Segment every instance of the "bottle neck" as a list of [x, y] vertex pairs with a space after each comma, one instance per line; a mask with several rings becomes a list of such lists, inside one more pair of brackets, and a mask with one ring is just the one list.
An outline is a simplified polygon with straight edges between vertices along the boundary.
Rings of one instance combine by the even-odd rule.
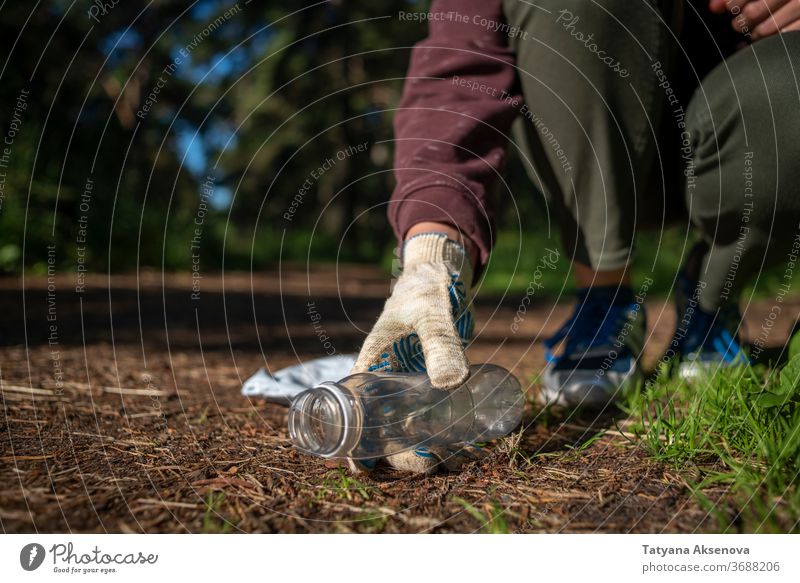
[[357, 404], [349, 390], [336, 382], [325, 382], [301, 393], [293, 400], [289, 413], [289, 431], [292, 442], [300, 450], [313, 455], [326, 458], [345, 457], [357, 445], [360, 438], [360, 425]]

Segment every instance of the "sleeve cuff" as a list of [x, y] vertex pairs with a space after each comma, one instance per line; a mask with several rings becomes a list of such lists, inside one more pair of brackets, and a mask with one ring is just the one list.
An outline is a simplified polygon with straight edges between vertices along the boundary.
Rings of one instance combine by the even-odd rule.
[[402, 241], [410, 227], [421, 222], [438, 222], [451, 225], [472, 241], [478, 249], [478, 263], [475, 267], [475, 278], [479, 277], [488, 260], [492, 245], [493, 218], [467, 193], [448, 187], [435, 186], [420, 189], [406, 195], [401, 200], [393, 199], [389, 206], [389, 219], [398, 240]]

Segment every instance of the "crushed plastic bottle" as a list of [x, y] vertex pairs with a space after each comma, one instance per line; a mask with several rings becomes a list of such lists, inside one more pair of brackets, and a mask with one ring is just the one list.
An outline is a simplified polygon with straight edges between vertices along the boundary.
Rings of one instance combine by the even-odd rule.
[[292, 402], [289, 413], [289, 429], [291, 440], [300, 451], [326, 458], [340, 458], [371, 459], [422, 446], [448, 445], [464, 441], [486, 441], [509, 434], [521, 421], [525, 398], [518, 381], [510, 372], [498, 365], [472, 365], [467, 381], [457, 388], [448, 391], [434, 388], [426, 374], [396, 373], [357, 373], [336, 382], [325, 382], [301, 393]]

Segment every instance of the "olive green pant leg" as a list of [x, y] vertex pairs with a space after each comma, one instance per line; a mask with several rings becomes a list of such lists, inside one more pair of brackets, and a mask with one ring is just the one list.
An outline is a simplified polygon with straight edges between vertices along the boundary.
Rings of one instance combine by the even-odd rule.
[[574, 260], [602, 271], [624, 267], [630, 259], [635, 231], [645, 204], [657, 208], [665, 199], [665, 185], [651, 183], [654, 176], [660, 180], [658, 148], [667, 105], [666, 94], [658, 87], [651, 65], [658, 60], [669, 70], [676, 48], [672, 33], [680, 17], [681, 1], [629, 0], [538, 0], [531, 2], [504, 0], [504, 13], [509, 24], [520, 31], [510, 39], [517, 56], [518, 73], [525, 102], [514, 137], [523, 152], [523, 161], [535, 185], [544, 193], [550, 210], [561, 225], [563, 243]]
[[800, 65], [800, 32], [791, 32], [762, 40], [734, 54], [705, 77], [693, 96], [687, 111], [687, 127], [693, 146], [693, 166], [686, 183], [686, 199], [690, 217], [710, 246], [702, 267], [699, 300], [702, 309], [713, 310], [730, 300], [736, 301], [742, 286], [766, 267], [781, 263], [790, 265], [796, 260], [800, 222]]

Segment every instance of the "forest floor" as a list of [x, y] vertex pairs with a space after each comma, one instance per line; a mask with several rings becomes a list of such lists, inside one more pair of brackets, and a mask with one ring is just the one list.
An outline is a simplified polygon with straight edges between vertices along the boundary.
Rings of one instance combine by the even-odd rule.
[[[262, 365], [273, 370], [330, 352], [354, 353], [379, 313], [390, 286], [385, 274], [360, 265], [332, 267], [202, 278], [193, 282], [190, 275], [90, 276], [79, 294], [74, 277], [0, 279], [0, 389], [0, 524], [5, 532], [712, 532], [720, 530], [717, 516], [701, 506], [690, 491], [687, 472], [652, 460], [622, 414], [589, 415], [542, 412], [529, 401], [522, 429], [494, 446], [489, 456], [459, 472], [426, 477], [406, 475], [386, 467], [358, 477], [292, 450], [286, 433], [287, 408], [240, 395], [241, 383]], [[570, 305], [536, 298], [522, 315], [518, 311], [522, 297], [491, 297], [477, 300], [476, 339], [468, 352], [471, 362], [492, 362], [513, 370], [533, 397], [544, 361], [541, 339], [554, 332], [569, 314]], [[675, 327], [674, 309], [667, 301], [646, 301], [650, 333], [646, 362], [652, 367], [664, 350]], [[747, 306], [745, 337], [755, 338], [771, 308], [767, 301]], [[795, 321], [783, 316], [776, 320], [767, 345], [780, 352]], [[704, 493], [725, 512], [725, 491], [722, 487]], [[783, 315], [800, 312], [800, 299], [783, 302]]]

